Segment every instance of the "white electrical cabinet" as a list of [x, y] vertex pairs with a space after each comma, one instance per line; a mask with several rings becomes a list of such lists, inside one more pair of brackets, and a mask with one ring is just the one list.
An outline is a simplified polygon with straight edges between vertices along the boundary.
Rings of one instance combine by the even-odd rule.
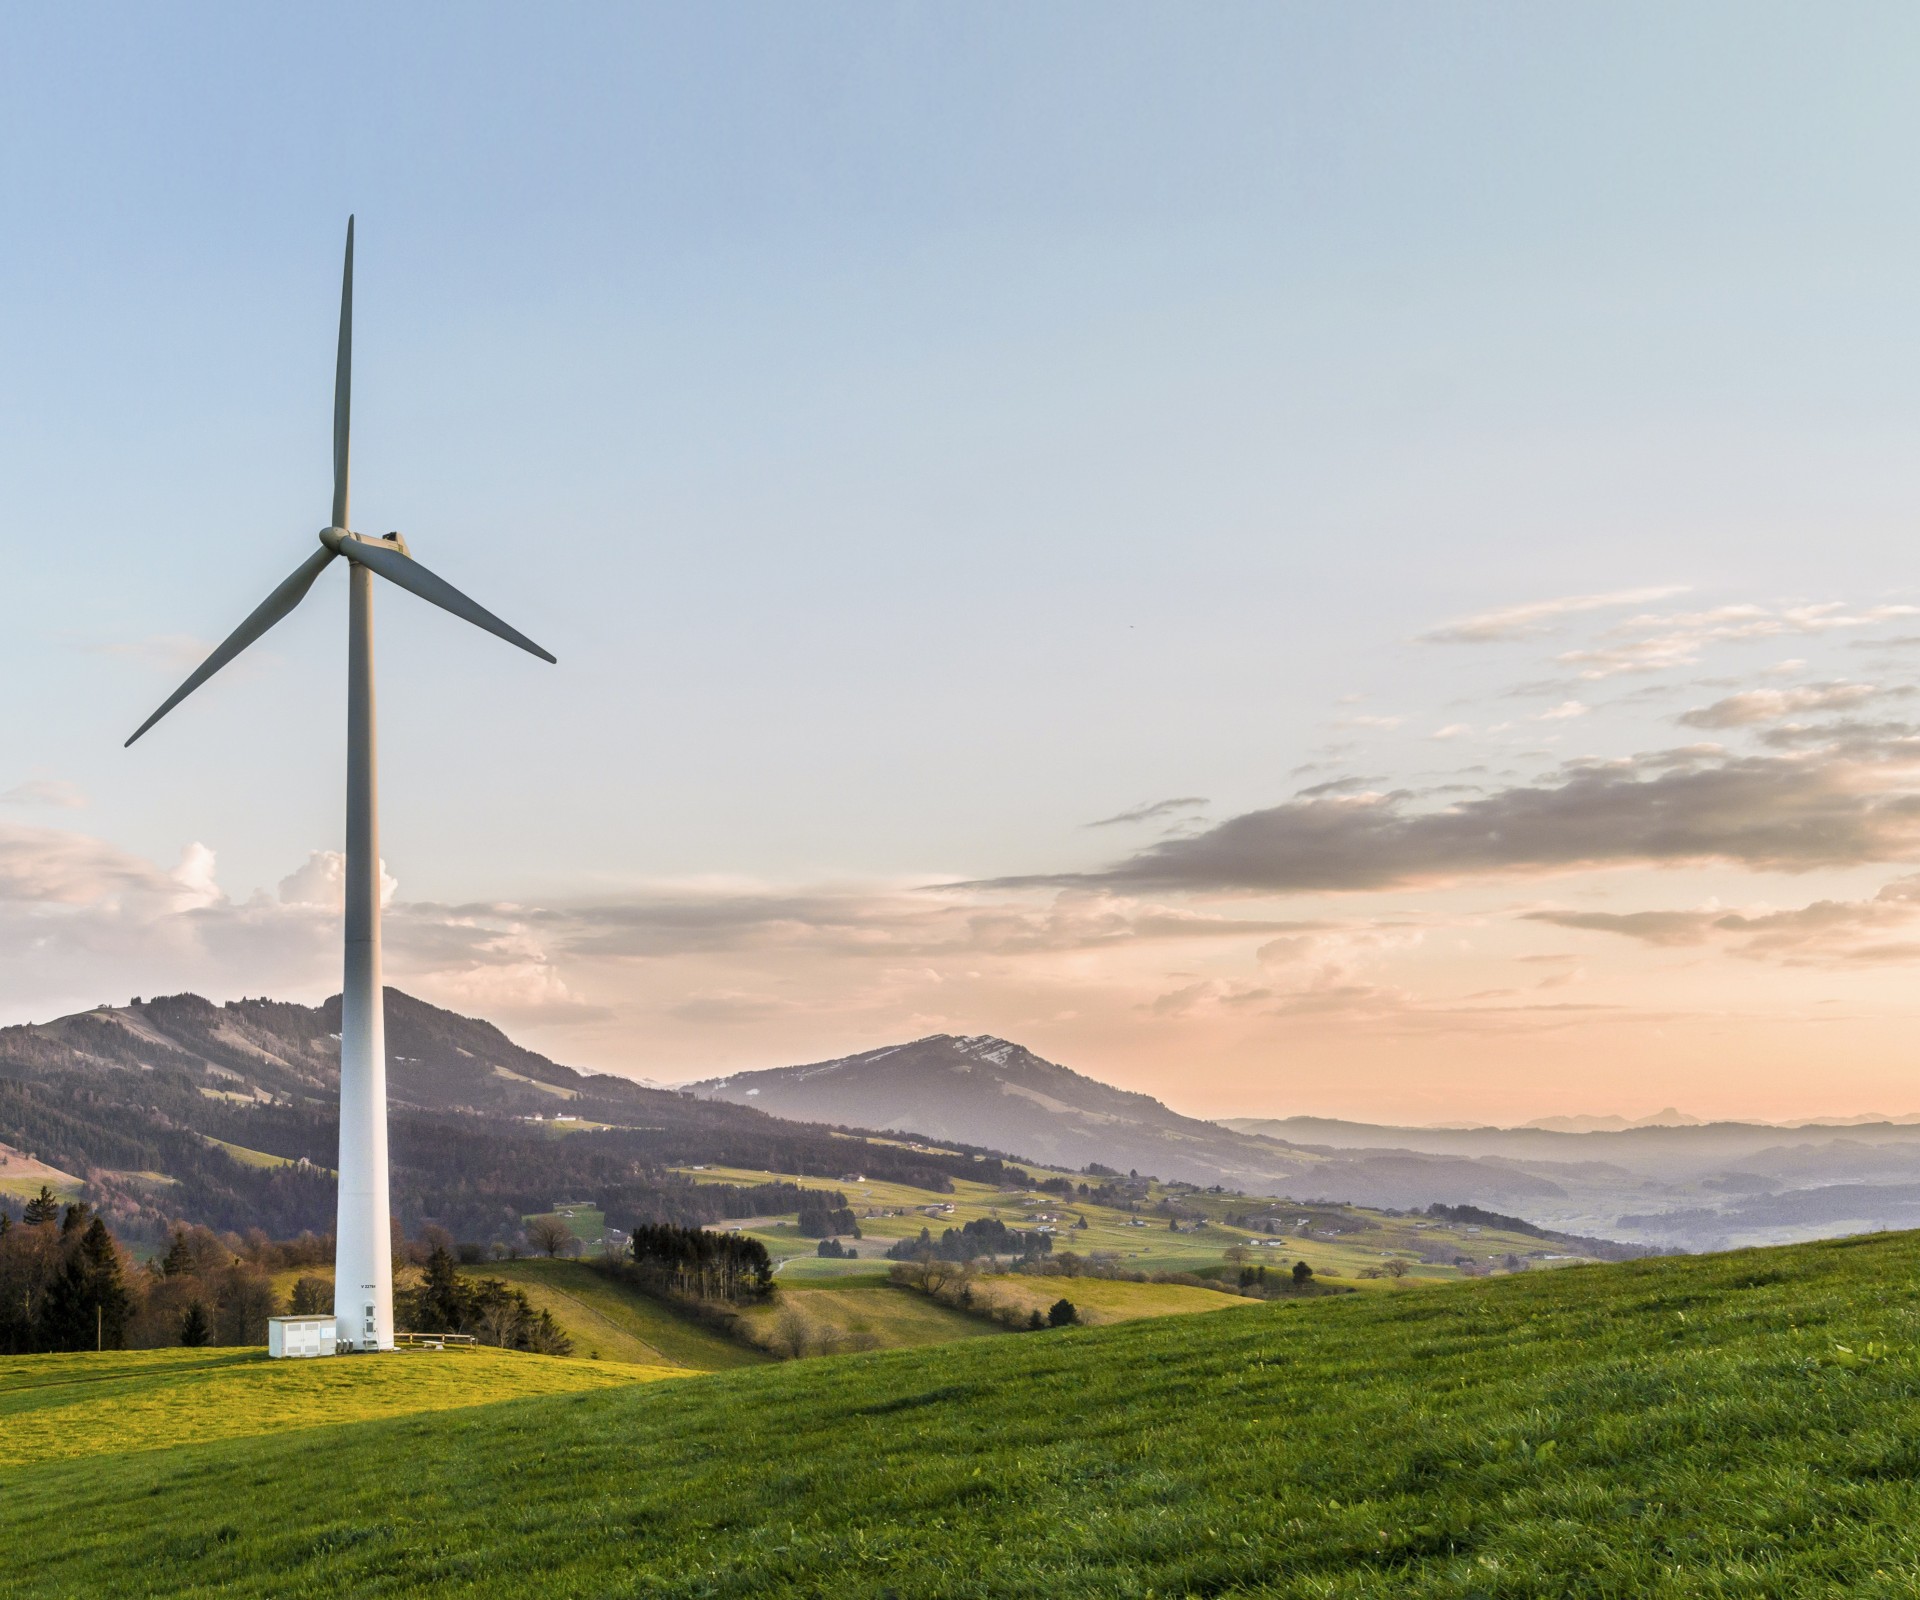
[[336, 1318], [332, 1315], [272, 1317], [268, 1325], [268, 1353], [271, 1358], [307, 1358], [336, 1355]]

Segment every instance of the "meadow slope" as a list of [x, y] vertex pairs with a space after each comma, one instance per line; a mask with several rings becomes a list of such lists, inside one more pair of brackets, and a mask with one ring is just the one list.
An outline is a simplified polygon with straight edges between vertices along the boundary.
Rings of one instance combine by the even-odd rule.
[[273, 1595], [1024, 1597], [1217, 1595], [1454, 1597], [1909, 1596], [1920, 1591], [1920, 1236], [1885, 1235], [1791, 1248], [1543, 1273], [798, 1363], [253, 1439], [53, 1463], [11, 1476], [0, 1507], [3, 1595]]

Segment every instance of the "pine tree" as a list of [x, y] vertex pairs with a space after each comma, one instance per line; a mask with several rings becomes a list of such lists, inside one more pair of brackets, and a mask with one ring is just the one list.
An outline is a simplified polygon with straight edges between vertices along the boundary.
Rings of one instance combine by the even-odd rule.
[[415, 1300], [420, 1332], [449, 1332], [462, 1330], [466, 1304], [451, 1256], [443, 1246], [435, 1243], [427, 1265], [424, 1282]]
[[176, 1228], [169, 1250], [161, 1264], [162, 1273], [169, 1278], [191, 1274], [196, 1265], [184, 1228]]
[[41, 1330], [36, 1342], [46, 1349], [70, 1351], [122, 1347], [132, 1299], [122, 1281], [117, 1248], [103, 1221], [96, 1216], [82, 1233], [51, 1284], [41, 1314]]
[[1059, 1327], [1072, 1325], [1078, 1321], [1077, 1310], [1071, 1301], [1063, 1297], [1054, 1303], [1047, 1313], [1048, 1326]]
[[24, 1222], [30, 1226], [42, 1224], [53, 1220], [59, 1214], [59, 1201], [48, 1186], [43, 1183], [38, 1194], [27, 1202], [24, 1214]]
[[184, 1347], [199, 1348], [207, 1345], [211, 1337], [211, 1325], [205, 1307], [200, 1300], [196, 1299], [189, 1304], [181, 1322], [178, 1342]]

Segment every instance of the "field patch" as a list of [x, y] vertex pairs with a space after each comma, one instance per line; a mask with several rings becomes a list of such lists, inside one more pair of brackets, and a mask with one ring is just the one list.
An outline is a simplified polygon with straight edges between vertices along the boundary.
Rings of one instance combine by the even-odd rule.
[[895, 1287], [877, 1275], [849, 1286], [830, 1282], [782, 1284], [772, 1303], [746, 1311], [742, 1318], [760, 1338], [772, 1336], [783, 1322], [800, 1324], [789, 1332], [803, 1338], [798, 1350], [774, 1344], [785, 1353], [818, 1354], [849, 1351], [922, 1347], [996, 1334], [1003, 1331], [986, 1319], [959, 1312], [912, 1291]]
[[1094, 1326], [1133, 1319], [1244, 1308], [1250, 1301], [1239, 1296], [1194, 1286], [1091, 1278], [1009, 1274], [976, 1278], [972, 1287], [976, 1297], [1023, 1311], [1037, 1310], [1044, 1315], [1061, 1297], [1072, 1301], [1083, 1323]]
[[764, 1355], [683, 1317], [630, 1286], [607, 1277], [580, 1261], [522, 1259], [460, 1268], [463, 1277], [502, 1279], [525, 1293], [535, 1312], [547, 1310], [573, 1342], [575, 1357], [712, 1372], [766, 1361]]
[[621, 1385], [683, 1375], [682, 1369], [551, 1358], [483, 1348], [273, 1361], [261, 1349], [205, 1349], [0, 1357], [0, 1470], [70, 1458], [172, 1449], [177, 1446]]

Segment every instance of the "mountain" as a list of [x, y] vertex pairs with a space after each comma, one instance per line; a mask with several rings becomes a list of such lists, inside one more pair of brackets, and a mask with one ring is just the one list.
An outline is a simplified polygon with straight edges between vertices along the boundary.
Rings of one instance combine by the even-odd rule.
[[1432, 1154], [1512, 1164], [1558, 1182], [1563, 1195], [1526, 1208], [1528, 1219], [1571, 1231], [1703, 1250], [1786, 1242], [1893, 1227], [1920, 1227], [1920, 1127], [1910, 1118], [1867, 1123], [1842, 1118], [1787, 1126], [1734, 1122], [1670, 1123], [1655, 1119], [1624, 1127], [1565, 1131], [1551, 1127], [1407, 1127], [1303, 1117], [1228, 1119], [1221, 1124], [1233, 1131], [1331, 1150], [1355, 1152], [1391, 1146]]
[[1644, 1118], [1630, 1119], [1616, 1114], [1604, 1115], [1567, 1115], [1546, 1117], [1523, 1124], [1527, 1129], [1574, 1133], [1606, 1131], [1621, 1131], [1642, 1127], [1699, 1126], [1704, 1120], [1670, 1107]]
[[[195, 995], [177, 995], [89, 1011], [45, 1024], [0, 1028], [0, 1199], [66, 1177], [132, 1238], [158, 1238], [174, 1220], [285, 1235], [332, 1227], [337, 1143], [338, 998], [314, 1007], [258, 998], [217, 1004]], [[476, 1243], [512, 1236], [525, 1215], [548, 1210], [561, 1198], [592, 1196], [616, 1227], [643, 1221], [703, 1222], [768, 1208], [748, 1201], [794, 1200], [721, 1185], [695, 1187], [670, 1169], [697, 1163], [738, 1166], [834, 1182], [850, 1168], [938, 1189], [963, 1176], [994, 1183], [1010, 1175], [991, 1152], [919, 1152], [795, 1125], [759, 1112], [565, 1067], [514, 1043], [495, 1027], [386, 990], [393, 1211], [410, 1230], [431, 1220]]]
[[798, 1120], [897, 1130], [1006, 1151], [1031, 1161], [1072, 1169], [1094, 1164], [1171, 1179], [1270, 1194], [1406, 1208], [1441, 1202], [1520, 1206], [1563, 1195], [1557, 1182], [1507, 1163], [1422, 1154], [1405, 1148], [1341, 1152], [1298, 1146], [1181, 1115], [1151, 1096], [1119, 1089], [1038, 1056], [1014, 1042], [988, 1035], [938, 1035], [824, 1062], [738, 1073], [685, 1086], [696, 1095]]

